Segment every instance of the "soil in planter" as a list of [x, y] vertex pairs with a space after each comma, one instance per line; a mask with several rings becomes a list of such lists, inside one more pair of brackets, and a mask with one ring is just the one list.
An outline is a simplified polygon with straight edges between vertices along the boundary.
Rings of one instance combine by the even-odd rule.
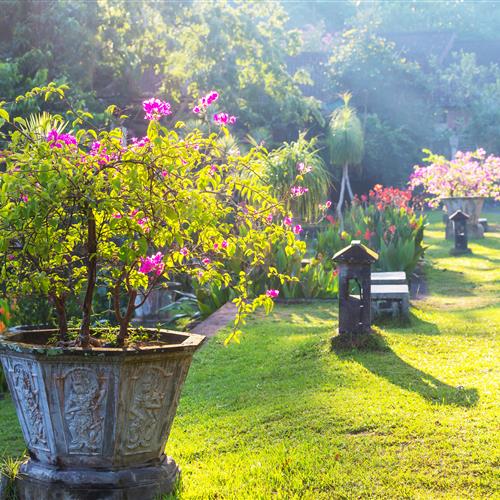
[[[154, 330], [138, 327], [131, 329], [128, 337], [124, 346], [119, 346], [117, 340], [119, 331], [118, 327], [107, 327], [92, 330], [91, 334], [98, 347], [127, 349], [134, 350], [146, 347], [158, 347], [175, 344], [179, 344], [179, 334], [173, 334], [159, 330]], [[61, 344], [57, 330], [37, 331], [23, 331], [20, 335], [19, 341], [28, 344], [51, 347], [64, 347], [69, 346], [78, 339], [79, 329], [68, 329], [68, 342], [62, 343]]]

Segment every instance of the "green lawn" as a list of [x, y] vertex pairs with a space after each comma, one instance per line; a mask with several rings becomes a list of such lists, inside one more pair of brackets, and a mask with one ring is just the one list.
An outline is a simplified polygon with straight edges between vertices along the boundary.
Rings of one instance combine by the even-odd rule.
[[[426, 232], [429, 297], [413, 304], [411, 325], [406, 327], [385, 325], [381, 331], [389, 345], [387, 351], [331, 353], [328, 345], [336, 327], [337, 303], [277, 306], [272, 316], [253, 318], [240, 345], [223, 346], [223, 332], [197, 354], [189, 375], [167, 449], [184, 470], [178, 498], [278, 499], [395, 498], [497, 498], [499, 454], [499, 411], [498, 400], [499, 362], [498, 335], [500, 328], [500, 216], [487, 215], [489, 220], [496, 222], [497, 232], [471, 244], [474, 255], [461, 258], [447, 256], [451, 244], [443, 240], [443, 228], [436, 213]], [[9, 455], [19, 454], [24, 448], [10, 402], [0, 402], [0, 450]]]

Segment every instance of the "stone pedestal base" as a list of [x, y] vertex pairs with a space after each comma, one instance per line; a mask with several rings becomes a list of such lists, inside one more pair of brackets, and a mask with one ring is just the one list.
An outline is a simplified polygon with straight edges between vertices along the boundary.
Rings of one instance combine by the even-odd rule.
[[16, 485], [20, 500], [151, 500], [171, 493], [180, 475], [180, 470], [172, 458], [164, 456], [162, 462], [155, 466], [117, 470], [113, 471], [93, 469], [63, 469], [51, 468], [31, 459], [21, 465]]
[[467, 255], [472, 254], [472, 253], [471, 249], [467, 248], [468, 249], [460, 249], [452, 248], [449, 253], [453, 256]]

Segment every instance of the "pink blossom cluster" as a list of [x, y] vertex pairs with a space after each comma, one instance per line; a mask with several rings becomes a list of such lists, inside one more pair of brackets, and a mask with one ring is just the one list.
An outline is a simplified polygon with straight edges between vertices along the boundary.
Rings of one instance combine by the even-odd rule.
[[143, 147], [147, 144], [150, 143], [150, 139], [146, 136], [141, 138], [133, 137], [131, 139], [131, 147], [138, 148]]
[[213, 118], [214, 122], [220, 125], [230, 124], [234, 124], [236, 121], [236, 117], [234, 116], [229, 116], [227, 113], [222, 112], [214, 114]]
[[297, 169], [300, 174], [304, 174], [308, 173], [312, 171], [312, 167], [310, 166], [305, 165], [303, 162], [299, 162], [297, 166]]
[[203, 111], [214, 102], [218, 99], [219, 95], [217, 91], [212, 91], [207, 94], [199, 99], [199, 101], [198, 105], [194, 106], [193, 110], [192, 111], [197, 114], [202, 112]]
[[441, 198], [458, 197], [490, 197], [500, 201], [500, 158], [492, 155], [487, 156], [483, 148], [473, 152], [457, 152], [453, 160], [448, 160], [442, 156], [433, 155], [429, 157], [432, 162], [429, 166], [415, 166], [414, 171], [410, 178], [409, 185], [412, 190], [422, 187], [429, 197], [429, 205], [434, 207], [438, 205]]
[[63, 145], [72, 146], [76, 146], [77, 142], [76, 137], [70, 134], [64, 133], [59, 133], [56, 129], [52, 129], [47, 136], [47, 140], [50, 144], [50, 149], [57, 148], [62, 149]]
[[171, 107], [169, 103], [156, 98], [152, 98], [143, 102], [143, 108], [145, 112], [145, 119], [150, 120], [159, 120], [162, 116], [171, 115]]
[[305, 194], [309, 191], [308, 188], [301, 186], [294, 186], [291, 188], [291, 192], [292, 196], [297, 197], [301, 196]]
[[144, 274], [149, 274], [153, 272], [158, 276], [162, 275], [165, 265], [163, 259], [164, 255], [160, 252], [159, 252], [154, 255], [145, 257], [140, 259], [141, 264], [138, 271]]
[[279, 290], [275, 289], [270, 289], [266, 291], [266, 296], [271, 298], [273, 299], [278, 297], [279, 295]]
[[98, 161], [99, 165], [103, 165], [109, 162], [110, 161], [110, 157], [107, 153], [107, 152], [106, 148], [101, 148], [101, 144], [100, 141], [94, 141], [91, 146], [90, 152], [89, 154], [94, 157], [98, 157]]

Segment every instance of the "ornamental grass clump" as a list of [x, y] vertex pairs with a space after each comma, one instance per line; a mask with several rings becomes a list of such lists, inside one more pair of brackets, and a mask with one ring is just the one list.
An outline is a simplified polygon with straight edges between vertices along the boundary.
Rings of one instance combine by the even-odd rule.
[[[117, 329], [116, 346], [126, 346], [134, 311], [145, 302], [153, 289], [164, 286], [171, 276], [182, 274], [193, 277], [201, 284], [209, 282], [233, 288], [238, 312], [231, 338], [238, 338], [245, 317], [259, 306], [271, 310], [275, 291], [252, 296], [250, 290], [252, 269], [256, 267], [282, 281], [290, 279], [266, 264], [266, 256], [278, 241], [294, 253], [297, 244], [293, 228], [283, 222], [287, 214], [282, 205], [258, 179], [263, 163], [263, 152], [256, 147], [244, 155], [223, 153], [217, 145], [218, 136], [227, 132], [224, 123], [216, 123], [215, 131], [206, 136], [198, 130], [187, 131], [180, 121], [168, 128], [161, 123], [171, 112], [170, 104], [157, 98], [144, 101], [145, 119], [149, 121], [146, 136], [127, 143], [121, 128], [104, 131], [87, 125], [92, 116], [87, 113], [70, 109], [68, 116], [73, 116], [72, 131], [51, 130], [47, 135], [26, 130], [23, 117], [10, 117], [4, 104], [0, 108], [0, 120], [6, 122], [4, 135], [7, 145], [0, 153], [3, 171], [0, 175], [0, 271], [7, 295], [11, 298], [34, 292], [41, 293], [50, 299], [57, 313], [60, 339], [70, 345], [85, 347], [102, 344], [94, 334], [92, 305], [97, 287], [106, 289], [112, 304]], [[71, 295], [81, 299], [81, 322], [77, 339], [68, 338], [67, 303]], [[21, 96], [18, 100], [55, 94], [64, 99], [65, 88], [52, 85]], [[228, 269], [224, 263], [234, 254], [241, 256], [239, 270]], [[110, 106], [107, 113], [116, 114], [116, 108]]]
[[441, 199], [457, 197], [482, 197], [500, 200], [500, 158], [493, 155], [486, 155], [485, 151], [481, 148], [473, 152], [457, 152], [453, 160], [449, 160], [442, 156], [434, 154], [428, 150], [423, 150], [429, 155], [424, 160], [429, 166], [415, 166], [408, 185], [412, 190], [423, 189], [429, 206], [437, 207]]

